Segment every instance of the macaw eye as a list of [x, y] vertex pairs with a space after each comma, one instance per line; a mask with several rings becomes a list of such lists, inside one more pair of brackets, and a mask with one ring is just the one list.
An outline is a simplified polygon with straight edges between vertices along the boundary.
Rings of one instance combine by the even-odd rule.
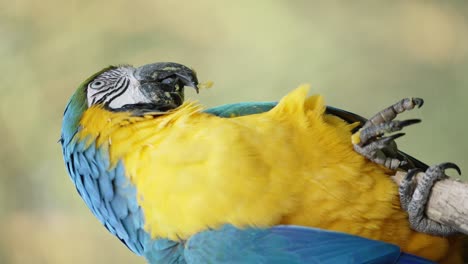
[[100, 80], [96, 80], [92, 82], [89, 85], [90, 88], [94, 89], [98, 89], [103, 87], [106, 83], [104, 81]]

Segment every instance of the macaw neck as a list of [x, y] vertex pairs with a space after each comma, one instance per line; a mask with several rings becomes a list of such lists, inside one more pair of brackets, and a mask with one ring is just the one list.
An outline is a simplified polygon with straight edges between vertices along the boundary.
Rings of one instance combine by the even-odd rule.
[[86, 147], [93, 143], [98, 147], [102, 147], [109, 150], [111, 166], [113, 166], [127, 153], [138, 146], [138, 144], [142, 142], [144, 138], [159, 136], [159, 131], [169, 128], [177, 122], [181, 122], [195, 113], [199, 113], [201, 108], [198, 104], [187, 102], [177, 108], [165, 113], [157, 112], [151, 113], [147, 113], [143, 116], [137, 115], [130, 111], [118, 111], [120, 112], [111, 111], [101, 106], [93, 106], [85, 110], [81, 116], [78, 123], [77, 131], [73, 136], [78, 142], [85, 142]]

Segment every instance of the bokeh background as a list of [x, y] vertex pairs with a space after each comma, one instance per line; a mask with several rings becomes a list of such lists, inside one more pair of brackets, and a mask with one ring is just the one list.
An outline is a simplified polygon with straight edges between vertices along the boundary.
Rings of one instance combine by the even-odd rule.
[[190, 91], [188, 95], [208, 106], [241, 101], [276, 100], [301, 83], [312, 83], [312, 93], [322, 93], [329, 104], [368, 116], [403, 97], [418, 96], [427, 100], [424, 107], [401, 118], [422, 118], [424, 123], [407, 129], [407, 136], [398, 141], [401, 148], [430, 164], [445, 161], [457, 162], [464, 172], [468, 172], [467, 107], [468, 89], [468, 1], [293, 1], [255, 0], [220, 1], [212, 0], [188, 1], [136, 1], [116, 0], [105, 2], [86, 0], [16, 0], [0, 2], [0, 263], [144, 263], [102, 227], [81, 201], [66, 173], [62, 160], [59, 138], [63, 109], [69, 97], [80, 82], [104, 66], [125, 63], [140, 65], [157, 61], [175, 61], [194, 67], [202, 80], [213, 80], [216, 86], [197, 95]]

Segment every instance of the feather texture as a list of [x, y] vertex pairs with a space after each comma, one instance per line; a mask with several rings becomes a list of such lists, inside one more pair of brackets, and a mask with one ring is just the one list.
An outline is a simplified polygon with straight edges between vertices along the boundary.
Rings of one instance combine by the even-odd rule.
[[337, 263], [360, 264], [364, 263], [371, 264], [390, 264], [397, 263], [401, 264], [432, 263], [432, 262], [409, 254], [401, 253], [399, 247], [390, 244], [341, 233], [317, 229], [294, 226], [278, 226], [268, 229], [238, 229], [227, 224], [218, 230], [212, 230], [201, 232], [188, 240], [184, 254], [189, 263], [214, 263], [218, 264], [225, 263], [281, 263], [308, 263], [333, 264]]
[[[188, 259], [199, 257], [211, 248], [198, 247], [197, 238], [210, 239], [207, 229], [217, 230], [229, 223], [237, 228], [234, 233], [248, 237], [253, 227], [284, 241], [302, 243], [304, 237], [295, 232], [273, 227], [280, 224], [310, 226], [343, 232], [399, 245], [403, 250], [435, 260], [442, 260], [448, 252], [449, 244], [448, 239], [415, 233], [409, 228], [406, 215], [399, 207], [396, 185], [388, 178], [390, 172], [368, 161], [353, 151], [350, 140], [351, 132], [358, 124], [350, 124], [337, 116], [328, 114], [321, 96], [306, 97], [308, 87], [300, 87], [281, 100], [277, 105], [273, 103], [232, 105], [203, 112], [201, 106], [188, 102], [164, 115], [147, 113], [137, 116], [129, 112], [113, 112], [98, 106], [89, 107], [81, 116], [77, 131], [63, 136], [64, 154], [72, 178], [86, 203], [109, 230], [136, 252], [145, 256], [152, 262], [183, 263], [183, 245], [174, 241], [186, 240], [201, 251], [194, 255], [184, 255]], [[216, 238], [212, 243], [223, 244]], [[298, 255], [299, 260], [306, 255]]]

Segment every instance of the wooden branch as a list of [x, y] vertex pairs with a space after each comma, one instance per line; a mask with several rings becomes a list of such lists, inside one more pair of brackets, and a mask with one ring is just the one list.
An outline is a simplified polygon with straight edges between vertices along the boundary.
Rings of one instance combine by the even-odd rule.
[[[436, 182], [432, 189], [432, 192], [426, 210], [426, 215], [431, 219], [440, 223], [451, 226], [463, 233], [468, 235], [468, 182], [464, 182], [449, 178]], [[392, 178], [398, 185], [406, 174], [404, 171], [399, 171]], [[416, 180], [420, 180], [423, 174], [420, 173], [416, 176]]]

